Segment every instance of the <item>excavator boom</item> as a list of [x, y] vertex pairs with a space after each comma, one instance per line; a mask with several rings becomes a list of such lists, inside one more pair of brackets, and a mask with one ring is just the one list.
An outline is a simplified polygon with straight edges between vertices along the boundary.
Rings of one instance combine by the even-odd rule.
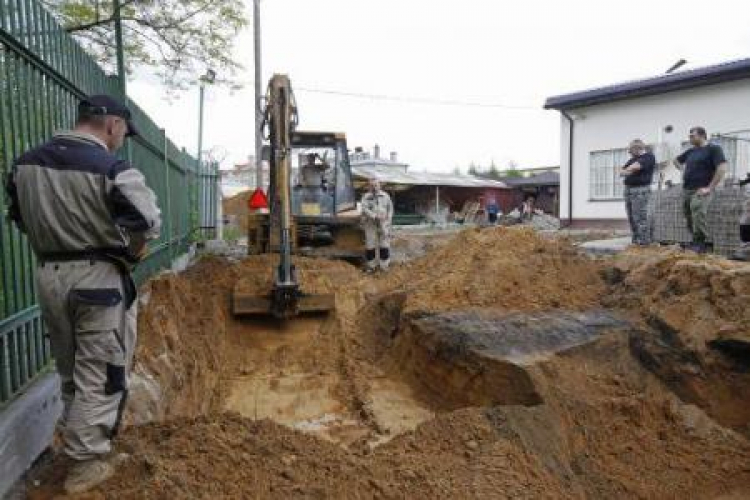
[[274, 273], [273, 285], [270, 294], [259, 296], [249, 294], [243, 290], [240, 283], [235, 289], [233, 296], [233, 314], [238, 315], [270, 315], [282, 319], [290, 318], [302, 313], [317, 313], [330, 311], [334, 305], [334, 297], [330, 295], [306, 295], [301, 292], [295, 267], [292, 261], [293, 222], [291, 188], [291, 136], [296, 125], [297, 117], [296, 105], [288, 76], [278, 74], [273, 76], [269, 84], [266, 99], [265, 120], [268, 126], [271, 155], [270, 160], [270, 229], [278, 235], [279, 264]]

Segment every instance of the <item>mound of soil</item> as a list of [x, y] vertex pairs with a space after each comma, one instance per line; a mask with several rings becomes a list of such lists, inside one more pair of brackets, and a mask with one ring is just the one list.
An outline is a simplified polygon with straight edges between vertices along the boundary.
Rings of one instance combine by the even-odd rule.
[[[230, 294], [238, 283], [247, 292], [268, 293], [276, 257], [252, 257], [236, 263], [213, 257], [204, 258], [185, 273], [164, 275], [150, 283], [141, 318], [136, 378], [141, 380], [128, 416], [131, 423], [117, 440], [117, 449], [132, 455], [112, 480], [83, 498], [629, 498], [739, 498], [750, 495], [750, 441], [738, 431], [750, 398], [741, 399], [742, 360], [710, 345], [728, 329], [707, 336], [705, 328], [730, 323], [746, 328], [740, 309], [748, 290], [744, 275], [731, 266], [659, 253], [637, 252], [607, 266], [579, 255], [569, 243], [541, 238], [528, 230], [494, 229], [463, 232], [445, 245], [385, 276], [368, 277], [347, 263], [297, 258], [304, 292], [336, 294], [336, 312], [327, 316], [283, 322], [231, 317]], [[30, 498], [50, 498], [59, 493], [66, 462], [57, 457], [31, 477]]]
[[[130, 427], [123, 435], [117, 449], [132, 454], [113, 480], [88, 498], [328, 498], [712, 498], [748, 495], [750, 442], [720, 426], [696, 408], [681, 404], [627, 353], [626, 339], [611, 337], [561, 355], [538, 367], [532, 374], [544, 391], [545, 405], [477, 407], [442, 413], [379, 447], [362, 446], [345, 449], [324, 439], [266, 420], [256, 421], [229, 413]], [[40, 478], [44, 485], [53, 482], [50, 476]], [[50, 498], [39, 491], [31, 498]], [[62, 468], [52, 468], [58, 477]]]
[[620, 257], [608, 271], [612, 284], [603, 301], [608, 306], [624, 310], [632, 319], [643, 323], [642, 334], [633, 339], [632, 348], [645, 365], [656, 374], [685, 401], [698, 405], [721, 423], [750, 436], [750, 305], [750, 266], [712, 257], [704, 257], [678, 252], [641, 251], [628, 253]]
[[247, 190], [230, 197], [222, 199], [222, 214], [232, 220], [239, 228], [243, 230], [243, 235], [247, 228], [248, 202], [253, 191]]
[[596, 304], [604, 289], [596, 264], [578, 253], [572, 245], [563, 240], [541, 238], [531, 229], [499, 228], [465, 230], [448, 243], [425, 256], [397, 269], [382, 280], [381, 287], [402, 289], [408, 293], [405, 310], [433, 312], [472, 308], [490, 308], [508, 311], [533, 311], [553, 309], [580, 310], [590, 308]]

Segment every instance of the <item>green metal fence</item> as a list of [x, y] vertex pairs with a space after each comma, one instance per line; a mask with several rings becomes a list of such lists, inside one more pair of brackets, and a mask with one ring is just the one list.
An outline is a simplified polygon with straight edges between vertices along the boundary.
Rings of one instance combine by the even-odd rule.
[[[37, 0], [0, 0], [0, 173], [4, 177], [13, 161], [21, 152], [46, 140], [54, 131], [71, 127], [78, 99], [85, 95], [96, 93], [118, 95], [120, 87], [117, 77], [108, 76], [58, 24]], [[144, 173], [148, 183], [157, 194], [164, 222], [161, 238], [152, 244], [150, 257], [137, 269], [136, 278], [140, 281], [170, 265], [175, 257], [187, 251], [192, 239], [210, 230], [210, 220], [215, 220], [216, 165], [198, 167], [196, 160], [169, 140], [166, 135], [133, 101], [128, 102], [142, 137], [129, 141], [126, 153], [134, 165]], [[4, 190], [0, 189], [0, 322], [0, 407], [24, 389], [37, 374], [49, 367], [51, 356], [35, 297], [34, 273], [35, 260], [27, 241], [5, 218], [6, 205]]]

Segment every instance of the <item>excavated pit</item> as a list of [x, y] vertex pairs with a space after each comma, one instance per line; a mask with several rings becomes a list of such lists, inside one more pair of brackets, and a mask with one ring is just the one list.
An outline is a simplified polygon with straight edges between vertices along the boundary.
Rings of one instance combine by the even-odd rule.
[[532, 367], [574, 347], [591, 343], [608, 332], [626, 336], [630, 328], [627, 323], [603, 311], [573, 313], [515, 313], [509, 315], [497, 312], [470, 311], [443, 313], [415, 317], [409, 320], [394, 346], [393, 365], [416, 385], [422, 388], [446, 409], [456, 409], [472, 406], [486, 407], [504, 405], [518, 405], [531, 406], [543, 403], [543, 399], [530, 371]]
[[[142, 296], [139, 346], [126, 427], [117, 445], [132, 456], [115, 477], [89, 498], [740, 498], [750, 496], [750, 444], [747, 439], [750, 399], [743, 330], [750, 322], [741, 304], [750, 298], [750, 274], [732, 267], [662, 253], [634, 252], [610, 262], [591, 261], [564, 241], [541, 239], [528, 230], [491, 229], [465, 232], [386, 276], [368, 277], [347, 263], [307, 258], [297, 260], [304, 292], [337, 294], [335, 314], [285, 321], [234, 319], [230, 313], [230, 292], [239, 281], [249, 290], [267, 291], [275, 258], [266, 255], [233, 262], [209, 255], [181, 275], [167, 274], [149, 282]], [[67, 466], [60, 458], [33, 473], [29, 498], [53, 498]]]

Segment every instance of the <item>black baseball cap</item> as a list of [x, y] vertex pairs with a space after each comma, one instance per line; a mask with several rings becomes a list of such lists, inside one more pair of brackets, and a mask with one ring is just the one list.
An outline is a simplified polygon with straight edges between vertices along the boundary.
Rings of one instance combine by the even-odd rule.
[[78, 110], [79, 116], [116, 116], [122, 118], [126, 121], [128, 129], [126, 136], [138, 136], [139, 132], [133, 124], [131, 112], [128, 108], [116, 99], [107, 95], [93, 95], [85, 98], [79, 103]]

